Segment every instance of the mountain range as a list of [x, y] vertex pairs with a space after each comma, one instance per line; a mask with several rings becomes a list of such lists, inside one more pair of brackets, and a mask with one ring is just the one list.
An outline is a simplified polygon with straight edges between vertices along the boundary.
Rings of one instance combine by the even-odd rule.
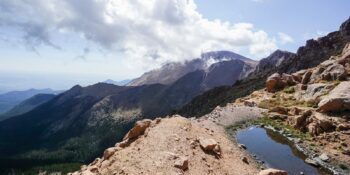
[[[108, 83], [100, 83], [86, 87], [76, 86], [54, 97], [50, 100], [27, 112], [0, 122], [0, 138], [4, 144], [0, 146], [0, 157], [9, 158], [58, 161], [87, 161], [100, 154], [102, 150], [119, 140], [130, 128], [135, 121], [144, 118], [150, 118], [163, 117], [180, 108], [198, 95], [209, 89], [219, 86], [232, 84], [236, 81], [245, 77], [254, 70], [257, 62], [234, 53], [226, 51], [204, 53], [200, 58], [183, 63], [170, 63], [154, 71], [149, 72], [137, 79], [139, 81], [146, 75], [152, 77], [162, 76], [167, 77], [172, 77], [172, 81], [161, 79], [154, 79], [151, 83], [146, 81], [137, 85], [119, 86]], [[179, 70], [190, 69], [184, 76], [173, 76], [173, 72], [169, 70], [170, 65], [176, 65]]]
[[138, 119], [164, 117], [173, 113], [179, 113], [187, 117], [200, 116], [211, 111], [218, 105], [223, 105], [237, 98], [247, 95], [256, 90], [264, 87], [266, 78], [275, 72], [284, 73], [289, 73], [315, 66], [327, 59], [331, 56], [341, 52], [346, 43], [350, 42], [350, 19], [341, 25], [340, 30], [329, 34], [317, 40], [308, 40], [305, 46], [299, 48], [296, 54], [279, 50], [258, 62], [228, 51], [220, 51], [204, 53], [199, 58], [179, 63], [168, 63], [160, 68], [146, 73], [140, 77], [133, 80], [125, 86], [120, 86], [108, 83], [100, 83], [85, 87], [77, 85], [22, 114], [7, 119], [0, 122], [0, 157], [4, 159], [45, 160], [55, 162], [86, 162], [101, 154], [103, 150], [121, 139]]
[[26, 113], [44, 103], [50, 100], [56, 96], [55, 94], [36, 94], [38, 95], [34, 95], [34, 96], [27, 99], [18, 104], [11, 109], [5, 113], [0, 115], [0, 121], [7, 119], [11, 117]]
[[55, 91], [51, 89], [47, 88], [48, 89], [30, 89], [22, 91], [13, 91], [2, 94], [0, 94], [0, 114], [8, 111], [12, 108], [14, 107], [21, 102], [37, 94], [56, 94], [62, 92], [60, 91]]

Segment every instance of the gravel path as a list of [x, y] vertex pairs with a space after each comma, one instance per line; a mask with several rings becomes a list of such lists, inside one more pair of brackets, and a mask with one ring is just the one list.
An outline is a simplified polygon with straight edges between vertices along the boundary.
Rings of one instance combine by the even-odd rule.
[[255, 119], [262, 116], [262, 113], [267, 111], [264, 109], [260, 109], [262, 108], [244, 106], [233, 104], [228, 104], [227, 106], [223, 107], [219, 107], [219, 106], [210, 113], [202, 117], [204, 119], [208, 119], [220, 125], [224, 126], [228, 126], [238, 122], [251, 119]]

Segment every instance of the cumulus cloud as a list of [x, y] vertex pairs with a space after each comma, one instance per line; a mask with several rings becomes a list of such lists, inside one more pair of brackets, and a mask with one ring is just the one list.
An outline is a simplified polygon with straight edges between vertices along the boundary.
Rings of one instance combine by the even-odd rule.
[[[240, 23], [234, 24], [219, 20], [208, 20], [198, 12], [194, 0], [72, 0], [1, 0], [0, 5], [0, 27], [12, 27], [23, 32], [23, 38], [27, 44], [35, 46], [48, 45], [58, 49], [62, 47], [53, 42], [52, 37], [57, 34], [69, 32], [78, 34], [84, 39], [98, 44], [108, 50], [116, 50], [121, 51], [131, 60], [143, 63], [162, 63], [168, 61], [177, 61], [198, 56], [202, 52], [214, 50], [232, 50], [237, 51], [246, 50], [255, 57], [263, 57], [277, 49], [276, 40], [265, 32], [254, 28], [253, 24], [247, 23]], [[280, 39], [286, 43], [293, 41], [288, 35], [281, 33]]]
[[279, 39], [281, 44], [293, 43], [294, 41], [294, 39], [290, 36], [287, 34], [280, 32], [278, 34]]

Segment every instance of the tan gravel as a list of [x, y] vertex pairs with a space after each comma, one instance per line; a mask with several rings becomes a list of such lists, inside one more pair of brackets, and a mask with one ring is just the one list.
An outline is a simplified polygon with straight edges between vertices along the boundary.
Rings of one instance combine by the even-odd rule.
[[[202, 175], [209, 174], [226, 175], [252, 175], [258, 173], [258, 165], [242, 150], [228, 138], [223, 128], [208, 120], [192, 120], [178, 116], [162, 119], [157, 123], [153, 121], [149, 128], [146, 129], [145, 133], [135, 140], [129, 145], [124, 148], [118, 147], [108, 149], [117, 151], [112, 155], [105, 159], [103, 158], [99, 159], [87, 166], [83, 166], [81, 170], [72, 174], [103, 174], [107, 175], [118, 174], [128, 174], [132, 175], [136, 174], [165, 175], [181, 174]], [[199, 138], [211, 139], [215, 140], [220, 146], [220, 155], [213, 152], [204, 152], [199, 143]], [[244, 163], [242, 160], [245, 156], [248, 160], [249, 164]]]

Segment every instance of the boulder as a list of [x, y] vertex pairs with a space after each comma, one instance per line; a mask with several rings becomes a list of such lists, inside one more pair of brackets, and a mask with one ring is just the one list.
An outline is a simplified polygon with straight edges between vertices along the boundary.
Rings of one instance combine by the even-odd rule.
[[308, 85], [306, 90], [302, 97], [305, 101], [309, 101], [313, 100], [314, 101], [318, 101], [320, 97], [328, 93], [333, 86], [328, 84], [318, 83], [314, 84], [312, 84]]
[[307, 116], [301, 115], [299, 116], [297, 116], [293, 119], [295, 119], [295, 123], [294, 127], [296, 128], [300, 128], [299, 129], [304, 127], [305, 125], [305, 123]]
[[288, 173], [286, 171], [280, 170], [270, 168], [268, 169], [267, 169], [260, 171], [258, 175], [288, 175]]
[[341, 80], [345, 80], [347, 77], [347, 73], [345, 67], [343, 65], [335, 63], [331, 65], [324, 70], [321, 75], [320, 74], [322, 80], [330, 81]]
[[304, 84], [308, 84], [310, 80], [312, 73], [312, 71], [309, 71], [307, 72], [303, 75], [301, 83]]
[[148, 119], [143, 119], [145, 120], [138, 121], [136, 122], [134, 127], [127, 133], [123, 140], [136, 138], [137, 137], [143, 134], [145, 131], [150, 125], [152, 121]]
[[336, 127], [334, 126], [332, 121], [326, 116], [318, 113], [317, 112], [315, 116], [315, 120], [318, 124], [318, 125], [323, 132], [329, 132], [334, 131]]
[[347, 82], [342, 82], [337, 86], [326, 96], [319, 102], [318, 107], [319, 105], [318, 111], [322, 112], [339, 111], [350, 110], [350, 81], [345, 81]]
[[308, 132], [313, 136], [317, 136], [322, 133], [322, 131], [319, 125], [317, 124], [319, 123], [310, 123], [307, 127]]
[[266, 90], [269, 92], [274, 92], [282, 87], [280, 87], [281, 85], [281, 75], [278, 73], [274, 73], [276, 74], [273, 74], [269, 77], [268, 78], [266, 82]]
[[294, 80], [293, 76], [285, 73], [283, 73], [282, 76], [282, 80], [285, 81], [285, 82], [288, 86], [292, 86], [297, 84], [298, 83]]
[[325, 68], [323, 67], [316, 67], [312, 72], [312, 74], [310, 78], [310, 84], [312, 83], [316, 83], [320, 81], [321, 79], [321, 74], [324, 72]]

